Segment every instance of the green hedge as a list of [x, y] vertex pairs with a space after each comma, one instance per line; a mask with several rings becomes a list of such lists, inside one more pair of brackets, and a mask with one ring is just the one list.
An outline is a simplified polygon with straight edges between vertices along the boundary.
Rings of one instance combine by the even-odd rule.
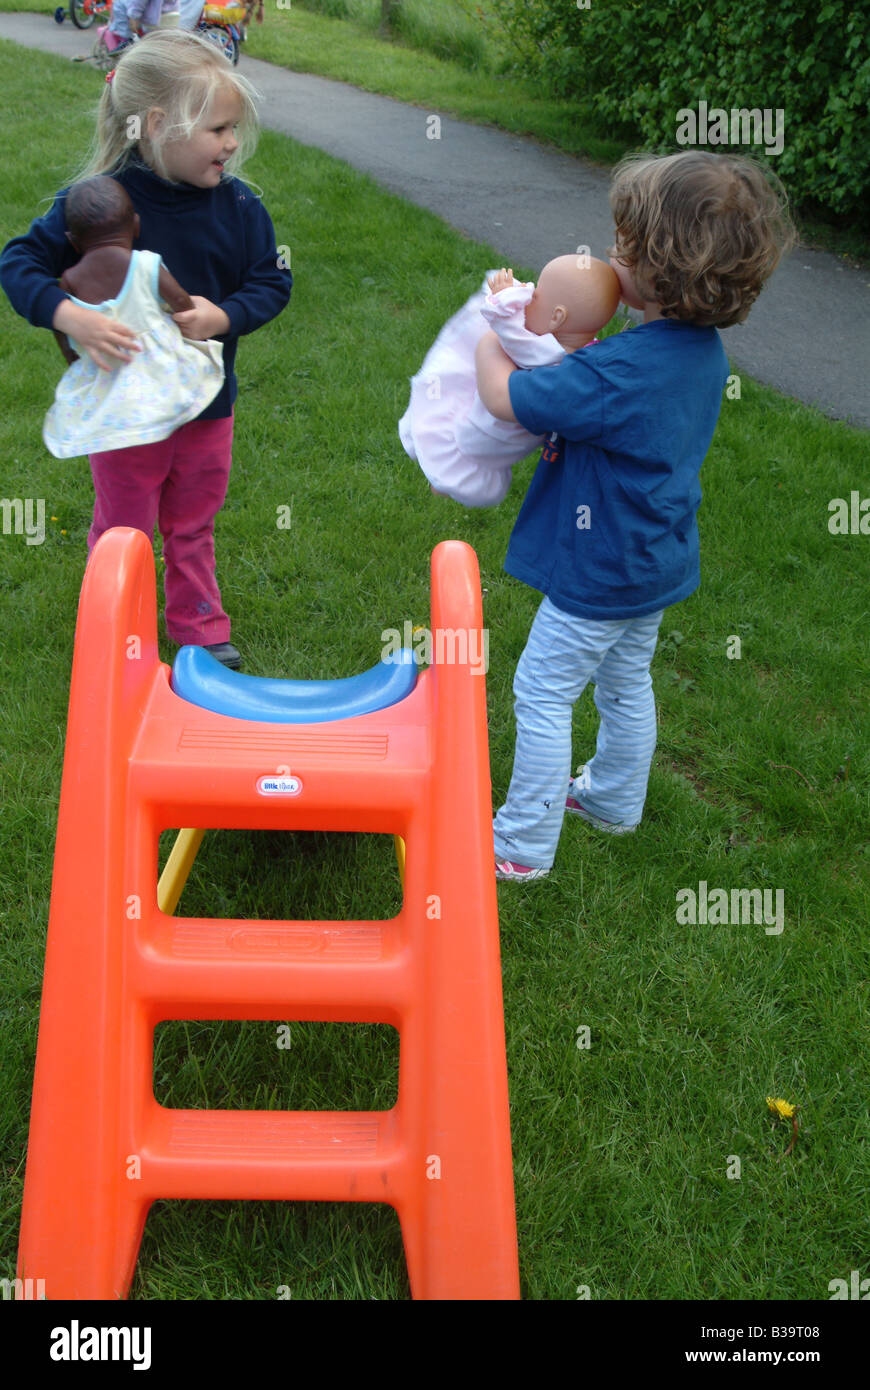
[[751, 0], [591, 0], [586, 10], [569, 0], [489, 0], [518, 51], [518, 62], [539, 79], [553, 96], [590, 99], [597, 115], [628, 138], [638, 134], [647, 149], [677, 149], [678, 111], [706, 102], [708, 108], [782, 110], [783, 152], [767, 154], [763, 143], [744, 152], [761, 154], [779, 174], [796, 203], [820, 206], [839, 215], [870, 211], [870, 118], [870, 60], [865, 55], [860, 7], [849, 0], [778, 0], [774, 6]]

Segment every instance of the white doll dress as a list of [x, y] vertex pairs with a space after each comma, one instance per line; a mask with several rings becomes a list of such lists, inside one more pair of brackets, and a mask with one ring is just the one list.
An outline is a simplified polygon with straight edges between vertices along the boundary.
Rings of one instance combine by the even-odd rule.
[[543, 444], [545, 436], [532, 435], [517, 423], [498, 420], [484, 407], [476, 390], [475, 350], [488, 325], [497, 333], [504, 349], [519, 368], [558, 364], [566, 352], [553, 335], [537, 335], [525, 328], [524, 314], [534, 291], [534, 282], [517, 283], [493, 296], [485, 279], [482, 288], [444, 325], [418, 373], [411, 379], [410, 403], [399, 424], [399, 435], [406, 453], [418, 463], [434, 488], [469, 507], [493, 506], [502, 501], [512, 482], [512, 466]]
[[162, 257], [150, 251], [133, 251], [125, 281], [117, 297], [92, 306], [70, 295], [74, 303], [100, 312], [132, 330], [143, 347], [128, 363], [120, 363], [109, 371], [99, 368], [79, 345], [69, 339], [80, 359], [70, 365], [60, 381], [43, 426], [44, 443], [55, 457], [67, 458], [161, 441], [182, 425], [198, 417], [220, 391], [224, 379], [223, 345], [216, 340], [196, 341], [185, 338], [158, 296], [158, 277]]

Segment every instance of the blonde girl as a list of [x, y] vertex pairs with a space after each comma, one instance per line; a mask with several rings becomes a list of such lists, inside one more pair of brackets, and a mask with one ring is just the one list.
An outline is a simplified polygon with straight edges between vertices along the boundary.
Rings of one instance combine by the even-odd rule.
[[[172, 276], [190, 292], [194, 308], [173, 315], [186, 338], [221, 340], [225, 370], [224, 387], [202, 414], [159, 443], [89, 455], [96, 496], [88, 550], [109, 526], [134, 526], [151, 536], [156, 522], [163, 538], [167, 632], [174, 642], [203, 645], [228, 666], [240, 665], [240, 655], [230, 641], [230, 620], [223, 608], [215, 574], [214, 520], [224, 501], [230, 469], [236, 382], [234, 364], [239, 337], [264, 325], [285, 309], [293, 279], [277, 249], [273, 224], [260, 198], [236, 175], [257, 141], [256, 92], [212, 44], [191, 32], [158, 29], [126, 51], [102, 91], [91, 155], [78, 178], [107, 173], [127, 190], [141, 224], [135, 248], [159, 253]], [[66, 333], [104, 370], [116, 370], [138, 350], [135, 335], [122, 323], [70, 299], [57, 282], [76, 257], [65, 233], [65, 188], [25, 235], [9, 242], [0, 256], [0, 281], [14, 308], [33, 325]]]

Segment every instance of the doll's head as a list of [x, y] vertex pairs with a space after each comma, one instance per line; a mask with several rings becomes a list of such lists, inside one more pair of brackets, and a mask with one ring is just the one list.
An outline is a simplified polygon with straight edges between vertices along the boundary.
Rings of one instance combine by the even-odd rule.
[[66, 196], [65, 207], [66, 235], [72, 246], [82, 255], [100, 246], [115, 245], [131, 250], [134, 240], [139, 236], [140, 222], [126, 191], [116, 180], [105, 176], [97, 176], [72, 185]]
[[581, 255], [563, 255], [548, 262], [541, 271], [533, 297], [526, 309], [525, 325], [528, 330], [539, 335], [550, 333], [559, 341], [576, 348], [588, 343], [613, 315], [619, 302], [620, 286], [614, 270], [604, 261]]
[[611, 262], [620, 278], [622, 298], [637, 309], [656, 303], [662, 316], [720, 328], [742, 322], [783, 253], [794, 243], [794, 231], [788, 214], [786, 194], [776, 174], [747, 157], [693, 150], [666, 156], [630, 156], [616, 168], [609, 198], [617, 232]]

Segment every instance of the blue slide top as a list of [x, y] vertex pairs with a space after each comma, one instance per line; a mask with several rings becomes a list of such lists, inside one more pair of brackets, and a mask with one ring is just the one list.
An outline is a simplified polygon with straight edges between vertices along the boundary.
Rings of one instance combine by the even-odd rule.
[[171, 682], [174, 693], [188, 702], [220, 714], [251, 721], [294, 724], [322, 723], [349, 718], [395, 705], [412, 692], [416, 684], [417, 666], [413, 651], [406, 648], [362, 673], [353, 677], [329, 680], [300, 680], [257, 677], [229, 670], [200, 646], [184, 646], [178, 651], [173, 665]]

